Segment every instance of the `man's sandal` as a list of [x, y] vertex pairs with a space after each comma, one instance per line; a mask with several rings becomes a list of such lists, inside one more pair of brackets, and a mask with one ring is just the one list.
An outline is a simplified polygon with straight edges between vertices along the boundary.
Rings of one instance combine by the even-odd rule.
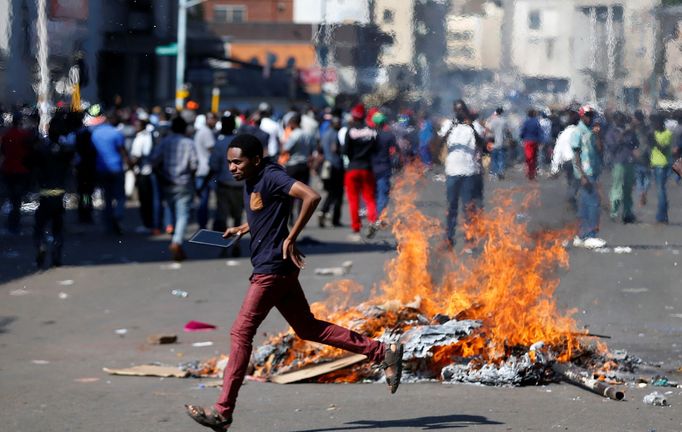
[[203, 426], [210, 428], [216, 432], [223, 432], [227, 431], [232, 423], [232, 417], [227, 418], [216, 411], [213, 407], [206, 409], [199, 406], [185, 404], [188, 415], [195, 421]]
[[[392, 344], [386, 348], [384, 361], [381, 364], [381, 368], [385, 371], [391, 369], [394, 373], [390, 376], [386, 375], [386, 382], [389, 387], [391, 394], [395, 393], [399, 387], [402, 375], [402, 360], [404, 348], [402, 344]], [[395, 349], [390, 348], [395, 346]]]

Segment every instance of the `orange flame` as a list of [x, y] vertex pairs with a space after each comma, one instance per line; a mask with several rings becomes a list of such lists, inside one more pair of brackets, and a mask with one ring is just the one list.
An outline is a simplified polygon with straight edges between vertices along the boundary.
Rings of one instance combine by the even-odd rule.
[[[493, 208], [474, 215], [471, 224], [465, 227], [467, 234], [482, 250], [480, 256], [464, 258], [442, 248], [445, 230], [438, 219], [427, 215], [417, 207], [417, 200], [423, 176], [418, 168], [410, 166], [396, 179], [392, 194], [393, 209], [390, 218], [392, 232], [398, 243], [397, 254], [386, 263], [386, 279], [378, 284], [369, 300], [354, 307], [351, 299], [364, 288], [351, 280], [333, 282], [324, 288], [331, 295], [327, 302], [312, 304], [315, 315], [375, 338], [397, 325], [405, 329], [403, 314], [410, 310], [429, 318], [439, 313], [460, 319], [479, 319], [483, 324], [478, 333], [451, 346], [433, 349], [433, 365], [442, 367], [458, 357], [466, 358], [477, 357], [490, 362], [497, 362], [505, 359], [512, 347], [527, 347], [541, 340], [558, 354], [558, 361], [569, 361], [580, 348], [580, 332], [572, 316], [576, 310], [561, 312], [552, 296], [559, 283], [556, 273], [557, 269], [568, 265], [568, 255], [561, 241], [569, 237], [569, 230], [545, 230], [530, 232], [527, 222], [518, 218], [518, 212], [529, 207], [535, 196], [530, 193], [520, 206], [513, 203], [512, 196], [497, 197]], [[297, 358], [299, 366], [344, 355], [341, 350], [296, 340], [285, 365]], [[328, 376], [323, 380], [348, 381], [357, 379], [357, 367]], [[378, 308], [385, 313], [372, 315], [372, 308]], [[435, 274], [443, 274], [439, 281], [434, 280]]]

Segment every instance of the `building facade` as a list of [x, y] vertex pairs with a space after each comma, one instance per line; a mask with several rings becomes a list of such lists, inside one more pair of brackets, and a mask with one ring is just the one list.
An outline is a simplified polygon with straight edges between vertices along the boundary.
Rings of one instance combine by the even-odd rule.
[[[82, 99], [92, 103], [139, 105], [171, 104], [175, 96], [175, 55], [156, 55], [155, 48], [176, 42], [177, 28], [177, 0], [46, 0], [48, 65], [51, 85], [50, 101], [70, 100], [71, 85], [67, 85], [69, 71], [76, 65], [80, 70]], [[2, 59], [0, 71], [0, 84], [2, 88], [0, 102], [8, 104], [24, 103], [33, 104], [37, 99], [33, 87], [37, 79], [35, 75], [38, 44], [36, 27], [38, 14], [36, 1], [18, 0], [0, 0], [3, 12], [0, 27], [5, 29], [0, 37], [0, 55]], [[196, 10], [191, 9], [188, 23], [187, 62], [189, 71], [210, 56], [223, 54], [222, 43], [207, 32], [203, 22], [196, 19]]]
[[229, 23], [262, 22], [276, 23], [280, 22], [289, 23], [293, 22], [293, 0], [208, 0], [201, 4], [206, 21], [214, 23]]
[[517, 0], [513, 12], [512, 62], [515, 71], [524, 79], [526, 90], [548, 93], [562, 93], [564, 101], [571, 99], [598, 102], [608, 105], [636, 105], [655, 96], [651, 90], [651, 83], [656, 55], [657, 31], [656, 9], [661, 3], [657, 0]]

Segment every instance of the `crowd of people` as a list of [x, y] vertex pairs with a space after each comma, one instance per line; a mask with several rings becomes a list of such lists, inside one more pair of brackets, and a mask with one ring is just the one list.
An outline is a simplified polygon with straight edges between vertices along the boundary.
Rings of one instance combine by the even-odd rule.
[[[668, 224], [668, 209], [667, 186], [669, 178], [674, 171], [678, 185], [682, 174], [682, 113], [653, 113], [647, 117], [640, 109], [632, 114], [619, 111], [598, 112], [592, 105], [576, 105], [557, 111], [545, 110], [539, 115], [537, 110], [529, 109], [524, 119], [507, 119], [503, 108], [497, 108], [488, 119], [481, 119], [461, 101], [456, 101], [454, 107], [455, 119], [445, 121], [439, 134], [444, 142], [448, 153], [444, 159], [447, 178], [447, 198], [449, 205], [447, 230], [449, 243], [454, 246], [459, 200], [465, 211], [465, 219], [469, 220], [471, 216], [482, 204], [484, 164], [489, 166], [489, 174], [493, 179], [504, 180], [507, 163], [522, 160], [525, 164], [525, 173], [528, 181], [537, 181], [538, 174], [547, 166], [550, 176], [556, 177], [565, 172], [567, 188], [567, 199], [577, 213], [580, 229], [572, 244], [577, 247], [600, 248], [607, 244], [599, 235], [601, 204], [601, 174], [609, 170], [611, 174], [611, 186], [608, 194], [610, 219], [627, 224], [637, 222], [633, 202], [633, 194], [637, 194], [640, 207], [646, 206], [648, 190], [651, 182], [655, 183], [657, 195], [656, 223]], [[490, 158], [486, 164], [486, 152]]]
[[[454, 115], [439, 119], [405, 109], [396, 113], [381, 107], [367, 107], [360, 103], [347, 110], [292, 107], [277, 117], [269, 104], [263, 103], [251, 112], [233, 109], [219, 113], [167, 109], [117, 108], [105, 111], [97, 104], [82, 112], [58, 109], [52, 115], [47, 131], [39, 132], [37, 115], [29, 110], [12, 110], [4, 114], [0, 141], [2, 160], [0, 169], [9, 207], [6, 230], [14, 235], [20, 232], [22, 203], [28, 192], [37, 192], [39, 202], [34, 224], [37, 266], [44, 267], [50, 246], [44, 233], [49, 224], [52, 234], [51, 263], [58, 266], [62, 264], [64, 197], [68, 191], [78, 194], [78, 222], [93, 223], [93, 196], [98, 188], [105, 202], [101, 220], [108, 233], [122, 236], [126, 202], [134, 195], [139, 202], [140, 233], [171, 235], [170, 252], [176, 262], [187, 258], [183, 246], [189, 221], [193, 218], [199, 227], [220, 231], [243, 223], [243, 182], [233, 178], [225, 153], [236, 135], [254, 135], [262, 145], [264, 156], [282, 165], [290, 177], [307, 185], [316, 177], [326, 193], [316, 219], [319, 227], [342, 227], [342, 204], [347, 201], [352, 238], [371, 237], [380, 226], [389, 201], [393, 174], [407, 164], [420, 163], [426, 172], [434, 165], [443, 164], [446, 180], [447, 221], [445, 237], [449, 247], [454, 247], [460, 203], [465, 221], [483, 205], [484, 181], [504, 181], [509, 164], [524, 163], [527, 180], [537, 181], [539, 173], [566, 174], [567, 199], [576, 210], [581, 227], [574, 246], [603, 247], [606, 243], [598, 237], [601, 199], [600, 178], [607, 169], [612, 176], [609, 197], [611, 218], [628, 224], [637, 221], [634, 201], [645, 207], [650, 183], [655, 182], [657, 194], [656, 223], [668, 223], [667, 182], [676, 161], [682, 154], [682, 115], [611, 112], [601, 113], [588, 104], [554, 111], [529, 109], [524, 119], [499, 107], [488, 116], [479, 115], [460, 99], [454, 103]], [[302, 209], [294, 207], [291, 222]], [[230, 251], [237, 257], [241, 252], [237, 246]]]

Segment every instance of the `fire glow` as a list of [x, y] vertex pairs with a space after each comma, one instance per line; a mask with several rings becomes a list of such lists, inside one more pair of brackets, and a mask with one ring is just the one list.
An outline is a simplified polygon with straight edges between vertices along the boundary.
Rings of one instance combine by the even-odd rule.
[[[407, 337], [429, 339], [422, 330], [442, 332], [446, 325], [457, 325], [457, 336], [441, 337], [439, 342], [419, 349], [427, 353], [408, 356], [405, 368], [408, 379], [447, 379], [444, 368], [449, 365], [463, 365], [475, 372], [485, 365], [496, 368], [511, 364], [516, 368], [517, 360], [532, 369], [536, 363], [546, 366], [548, 361], [562, 363], [590, 357], [581, 363], [599, 369], [608, 364], [606, 347], [586, 337], [588, 332], [579, 329], [573, 315], [576, 310], [560, 311], [553, 296], [559, 282], [557, 271], [568, 266], [568, 253], [562, 243], [572, 233], [568, 230], [544, 230], [531, 233], [527, 222], [518, 217], [519, 208], [529, 207], [527, 202], [517, 206], [508, 195], [493, 207], [478, 214], [466, 230], [481, 252], [478, 256], [458, 255], [442, 248], [444, 229], [439, 219], [428, 216], [417, 208], [416, 200], [425, 178], [416, 167], [408, 167], [397, 180], [392, 191], [393, 205], [389, 222], [397, 244], [397, 254], [385, 264], [386, 279], [372, 288], [369, 300], [353, 306], [351, 299], [364, 288], [350, 279], [329, 283], [324, 289], [329, 295], [328, 300], [311, 305], [316, 316], [384, 341]], [[264, 378], [347, 356], [345, 351], [301, 340], [290, 330], [265, 342], [254, 354], [254, 376]], [[379, 379], [382, 374], [365, 362], [316, 377], [314, 382], [354, 382]], [[533, 378], [536, 383], [542, 382], [547, 367]]]

